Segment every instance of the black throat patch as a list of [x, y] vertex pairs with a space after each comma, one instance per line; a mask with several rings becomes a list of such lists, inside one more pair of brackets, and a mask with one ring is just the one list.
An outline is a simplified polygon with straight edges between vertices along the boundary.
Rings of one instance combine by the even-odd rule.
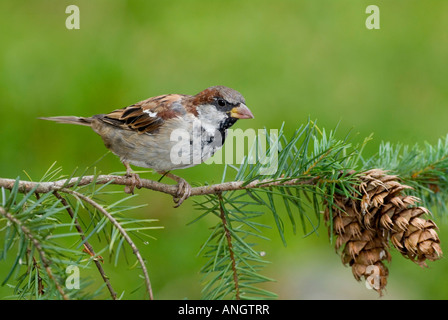
[[226, 136], [226, 130], [235, 124], [238, 119], [237, 118], [229, 117], [227, 118], [219, 124], [219, 126], [218, 131], [220, 132], [222, 139], [222, 144], [223, 146]]
[[219, 131], [223, 131], [229, 128], [235, 124], [238, 119], [237, 118], [229, 117], [227, 118], [219, 124]]

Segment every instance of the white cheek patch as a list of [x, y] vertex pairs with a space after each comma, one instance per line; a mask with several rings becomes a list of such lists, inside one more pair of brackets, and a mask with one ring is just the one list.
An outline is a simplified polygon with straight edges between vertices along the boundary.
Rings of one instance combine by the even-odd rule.
[[198, 112], [198, 118], [201, 122], [204, 128], [209, 127], [214, 129], [218, 128], [218, 124], [223, 121], [227, 117], [225, 113], [218, 111], [215, 106], [211, 105], [204, 105], [197, 108]]
[[153, 117], [153, 118], [157, 117], [157, 112], [153, 112], [150, 110], [144, 110], [143, 112], [147, 114], [148, 114], [149, 117]]

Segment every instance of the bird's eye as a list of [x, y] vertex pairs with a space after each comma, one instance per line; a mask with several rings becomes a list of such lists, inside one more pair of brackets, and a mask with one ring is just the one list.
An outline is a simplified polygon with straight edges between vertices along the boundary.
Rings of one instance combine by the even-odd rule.
[[226, 101], [222, 99], [218, 99], [217, 102], [219, 106], [224, 107], [226, 105]]

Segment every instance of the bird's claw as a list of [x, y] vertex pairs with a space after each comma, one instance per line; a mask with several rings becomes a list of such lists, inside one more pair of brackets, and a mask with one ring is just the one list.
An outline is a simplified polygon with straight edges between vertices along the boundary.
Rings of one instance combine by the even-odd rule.
[[182, 179], [180, 179], [177, 184], [178, 188], [176, 196], [172, 198], [176, 204], [174, 207], [175, 208], [179, 207], [183, 202], [185, 200], [191, 195], [191, 191], [192, 189], [190, 185], [186, 180]]
[[131, 185], [126, 185], [125, 189], [125, 193], [132, 194], [134, 194], [134, 189], [136, 186], [139, 190], [142, 186], [142, 183], [140, 178], [138, 174], [130, 172], [127, 172], [125, 176], [132, 179], [132, 181]]

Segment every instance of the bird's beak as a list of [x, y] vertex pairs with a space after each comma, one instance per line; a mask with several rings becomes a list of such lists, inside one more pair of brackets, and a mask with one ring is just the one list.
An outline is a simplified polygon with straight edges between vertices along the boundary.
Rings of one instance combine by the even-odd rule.
[[234, 107], [231, 111], [230, 116], [234, 118], [241, 119], [249, 119], [254, 118], [254, 116], [246, 105], [242, 103], [239, 103], [241, 104], [237, 107]]

